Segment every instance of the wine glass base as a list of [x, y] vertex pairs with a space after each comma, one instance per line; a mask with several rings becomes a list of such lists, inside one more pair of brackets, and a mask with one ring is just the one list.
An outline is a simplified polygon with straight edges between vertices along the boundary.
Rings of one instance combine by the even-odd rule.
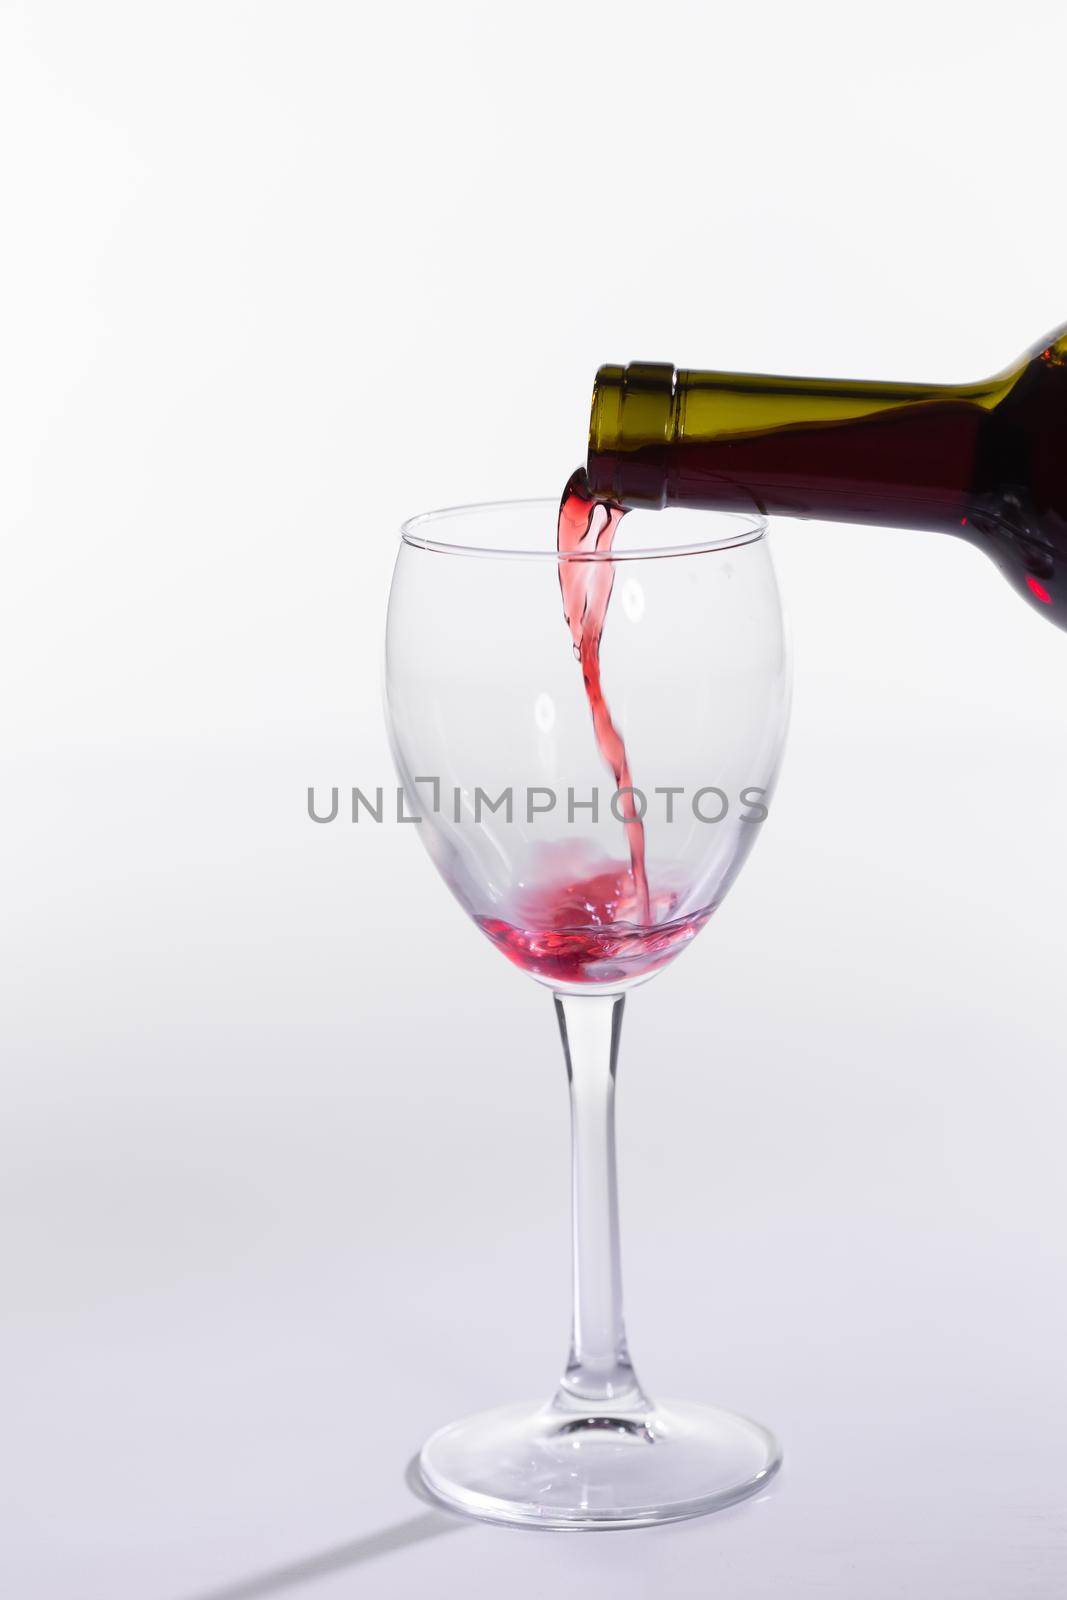
[[491, 1522], [556, 1529], [592, 1530], [640, 1527], [709, 1513], [753, 1494], [766, 1484], [781, 1464], [781, 1451], [771, 1432], [747, 1418], [704, 1404], [674, 1401], [606, 1414], [599, 1406], [586, 1413], [568, 1404], [520, 1403], [484, 1412], [441, 1428], [424, 1446], [418, 1462], [422, 1482], [434, 1497], [454, 1510]]

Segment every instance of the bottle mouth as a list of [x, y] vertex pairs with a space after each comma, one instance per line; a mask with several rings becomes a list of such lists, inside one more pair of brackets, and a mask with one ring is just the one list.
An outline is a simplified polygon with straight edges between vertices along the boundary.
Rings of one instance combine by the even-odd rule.
[[626, 366], [604, 365], [596, 373], [591, 404], [587, 472], [594, 494], [615, 500], [628, 507], [663, 508], [667, 502], [667, 463], [663, 451], [678, 436], [680, 396], [677, 371], [672, 364], [632, 362]]
[[761, 540], [766, 532], [766, 519], [754, 514], [719, 511], [672, 510], [666, 518], [639, 510], [623, 518], [614, 545], [608, 550], [563, 553], [555, 545], [559, 499], [533, 498], [443, 508], [417, 515], [404, 522], [399, 533], [403, 545], [440, 554], [487, 558], [547, 561], [554, 563], [600, 561], [615, 562], [669, 558], [727, 551]]

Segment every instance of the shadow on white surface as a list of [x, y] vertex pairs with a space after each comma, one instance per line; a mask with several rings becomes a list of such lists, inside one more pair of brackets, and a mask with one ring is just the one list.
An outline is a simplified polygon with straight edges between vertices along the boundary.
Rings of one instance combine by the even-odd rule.
[[[418, 1457], [413, 1457], [405, 1472], [405, 1483], [412, 1494], [432, 1509], [345, 1543], [207, 1591], [200, 1591], [187, 1600], [261, 1600], [301, 1584], [328, 1577], [375, 1559], [399, 1552], [449, 1533], [484, 1525], [467, 1519], [438, 1505], [423, 1484], [418, 1469]], [[712, 1515], [690, 1519], [692, 1524], [706, 1524], [710, 1520], [722, 1522], [772, 1498], [780, 1476], [779, 1472], [774, 1485], [743, 1502], [723, 1508]], [[501, 1529], [507, 1533], [529, 1531], [521, 1529]]]
[[[280, 1593], [297, 1585], [324, 1578], [452, 1532], [458, 1532], [471, 1526], [466, 1520], [438, 1507], [419, 1514], [342, 1544], [193, 1596], [189, 1600], [257, 1600]], [[405, 1473], [405, 1481], [414, 1494], [429, 1505], [434, 1505], [420, 1483], [414, 1459]]]

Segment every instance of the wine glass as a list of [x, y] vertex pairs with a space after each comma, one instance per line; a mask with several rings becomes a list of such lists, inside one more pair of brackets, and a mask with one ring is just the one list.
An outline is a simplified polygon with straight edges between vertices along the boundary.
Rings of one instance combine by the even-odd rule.
[[[573, 1331], [567, 1365], [551, 1400], [504, 1406], [446, 1426], [430, 1438], [420, 1454], [420, 1474], [434, 1497], [457, 1510], [496, 1522], [576, 1529], [638, 1526], [707, 1512], [757, 1491], [781, 1463], [779, 1446], [762, 1425], [700, 1402], [651, 1401], [637, 1382], [622, 1317], [614, 1135], [615, 1066], [626, 993], [678, 955], [714, 913], [760, 831], [772, 795], [788, 717], [789, 668], [777, 585], [761, 518], [714, 512], [630, 512], [611, 549], [564, 556], [555, 550], [555, 503], [533, 500], [451, 509], [417, 517], [403, 525], [389, 603], [385, 697], [395, 762], [419, 835], [460, 904], [502, 953], [553, 991], [569, 1081], [572, 1117]], [[586, 679], [575, 658], [560, 591], [579, 576], [610, 602], [598, 656], [607, 722], [596, 726], [625, 744], [623, 767], [611, 768], [597, 747]], [[566, 561], [600, 563], [577, 575]]]

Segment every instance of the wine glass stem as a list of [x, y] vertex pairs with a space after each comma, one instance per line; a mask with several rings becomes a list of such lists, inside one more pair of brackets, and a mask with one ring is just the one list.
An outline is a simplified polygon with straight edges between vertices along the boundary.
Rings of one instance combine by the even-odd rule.
[[615, 1074], [625, 996], [595, 993], [587, 995], [556, 994], [555, 1001], [568, 1072], [572, 1117], [573, 1329], [570, 1353], [558, 1401], [607, 1412], [646, 1405], [627, 1352], [622, 1306], [614, 1118]]

